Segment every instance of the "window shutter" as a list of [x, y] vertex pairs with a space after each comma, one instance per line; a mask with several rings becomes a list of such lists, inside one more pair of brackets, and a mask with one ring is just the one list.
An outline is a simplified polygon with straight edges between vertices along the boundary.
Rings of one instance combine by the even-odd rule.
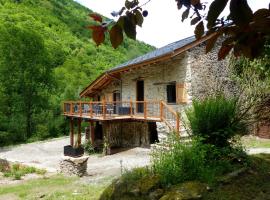
[[106, 94], [107, 98], [105, 99], [109, 102], [112, 102], [113, 100], [113, 93], [107, 93], [107, 96]]
[[187, 103], [188, 99], [187, 97], [186, 84], [184, 83], [177, 83], [176, 88], [177, 103]]

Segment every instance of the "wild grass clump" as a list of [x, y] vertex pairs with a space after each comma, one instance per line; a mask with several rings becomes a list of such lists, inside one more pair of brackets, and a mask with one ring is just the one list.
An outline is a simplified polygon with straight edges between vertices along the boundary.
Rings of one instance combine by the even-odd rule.
[[40, 169], [36, 169], [38, 168], [26, 166], [19, 164], [15, 163], [17, 164], [10, 164], [10, 167], [8, 168], [1, 168], [1, 172], [3, 173], [4, 177], [12, 177], [16, 180], [20, 180], [22, 176], [25, 176], [27, 174], [34, 174], [32, 173], [43, 175], [46, 173], [46, 170]]
[[230, 140], [236, 135], [241, 134], [245, 134], [247, 129], [246, 125], [242, 120], [238, 104], [237, 103], [237, 98], [225, 98], [224, 95], [215, 95], [217, 96], [209, 97], [202, 101], [194, 100], [191, 108], [186, 111], [189, 127], [193, 135], [203, 138], [203, 142], [206, 144], [211, 144], [221, 148], [230, 146]]

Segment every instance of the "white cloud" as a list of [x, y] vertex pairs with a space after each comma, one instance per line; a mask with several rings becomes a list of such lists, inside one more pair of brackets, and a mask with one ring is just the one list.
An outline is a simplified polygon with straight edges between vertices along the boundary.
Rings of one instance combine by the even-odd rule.
[[[188, 20], [182, 23], [181, 21], [181, 17], [183, 10], [179, 11], [174, 0], [152, 0], [143, 8], [149, 11], [149, 15], [145, 19], [143, 26], [143, 28], [138, 28], [137, 33], [137, 39], [158, 47], [160, 47], [183, 38], [193, 35], [194, 26], [190, 26], [190, 21]], [[78, 2], [94, 11], [99, 13], [107, 17], [112, 18], [110, 12], [119, 10], [124, 4], [125, 0], [75, 0]], [[253, 10], [256, 10], [263, 7], [268, 7], [268, 0], [248, 0], [250, 5]], [[224, 13], [228, 13], [228, 7]], [[142, 0], [139, 2], [146, 2], [146, 0]], [[212, 0], [205, 0], [209, 2], [212, 2]]]

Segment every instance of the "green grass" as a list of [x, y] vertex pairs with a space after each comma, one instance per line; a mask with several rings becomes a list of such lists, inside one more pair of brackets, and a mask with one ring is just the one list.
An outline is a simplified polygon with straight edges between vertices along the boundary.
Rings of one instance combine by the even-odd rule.
[[264, 139], [251, 136], [244, 136], [246, 137], [242, 137], [242, 140], [241, 138], [243, 145], [247, 148], [270, 148], [270, 139]]
[[0, 187], [0, 199], [3, 197], [8, 197], [9, 195], [14, 197], [14, 194], [17, 198], [22, 199], [32, 200], [41, 198], [44, 200], [80, 200], [97, 200], [104, 189], [107, 185], [107, 183], [92, 184], [86, 185], [79, 182], [79, 178], [73, 177], [65, 177], [61, 175], [57, 175], [49, 178], [38, 179], [34, 180], [30, 180], [26, 182], [20, 184]]
[[31, 174], [36, 173], [34, 174], [44, 175], [46, 172], [46, 170], [40, 169], [36, 169], [38, 168], [23, 165], [19, 164], [10, 164], [9, 167], [5, 168], [2, 166], [0, 166], [0, 171], [3, 172], [4, 177], [13, 177], [13, 179], [18, 180], [20, 180], [22, 176], [26, 175], [27, 174]]
[[209, 192], [203, 195], [203, 200], [263, 200], [270, 199], [270, 154], [261, 154], [259, 155], [251, 156], [251, 166], [249, 170], [245, 173], [232, 180], [230, 183], [224, 185], [220, 185], [214, 188], [212, 192]]

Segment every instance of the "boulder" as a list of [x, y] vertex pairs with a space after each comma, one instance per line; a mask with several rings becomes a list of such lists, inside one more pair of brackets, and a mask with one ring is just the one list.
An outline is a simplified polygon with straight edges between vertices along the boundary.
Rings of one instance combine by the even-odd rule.
[[191, 200], [200, 199], [202, 198], [202, 194], [207, 191], [207, 187], [205, 184], [195, 181], [189, 181], [191, 182], [187, 182], [174, 186], [162, 196], [159, 200]]

